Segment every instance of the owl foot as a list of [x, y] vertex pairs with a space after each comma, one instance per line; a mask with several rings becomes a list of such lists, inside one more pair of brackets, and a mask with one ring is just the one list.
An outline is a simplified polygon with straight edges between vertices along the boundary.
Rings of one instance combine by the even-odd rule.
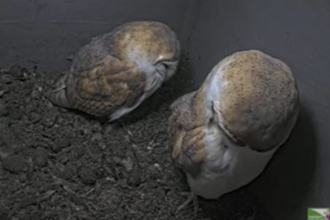
[[199, 209], [198, 196], [192, 192], [183, 192], [179, 193], [180, 195], [188, 197], [183, 204], [180, 205], [177, 209], [176, 213], [177, 213], [188, 206], [191, 202], [193, 202], [194, 208], [194, 215], [197, 217]]

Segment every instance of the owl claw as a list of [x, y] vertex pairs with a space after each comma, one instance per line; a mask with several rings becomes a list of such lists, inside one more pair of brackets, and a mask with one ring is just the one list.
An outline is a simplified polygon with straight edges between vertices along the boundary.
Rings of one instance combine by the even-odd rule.
[[178, 193], [183, 196], [187, 196], [188, 197], [183, 204], [180, 205], [177, 209], [176, 213], [180, 212], [181, 210], [186, 208], [191, 202], [193, 202], [194, 208], [194, 213], [195, 217], [197, 217], [199, 209], [198, 197], [192, 192], [180, 192], [182, 193]]

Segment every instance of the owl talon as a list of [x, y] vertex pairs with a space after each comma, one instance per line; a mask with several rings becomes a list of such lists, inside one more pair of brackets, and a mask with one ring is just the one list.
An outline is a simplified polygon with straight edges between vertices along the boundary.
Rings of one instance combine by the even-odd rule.
[[196, 195], [192, 192], [180, 192], [182, 193], [178, 193], [183, 196], [187, 196], [188, 197], [183, 204], [180, 205], [177, 209], [176, 213], [177, 213], [183, 209], [184, 209], [192, 202], [193, 202], [194, 208], [194, 215], [196, 216], [198, 215], [199, 207], [198, 199], [197, 195]]

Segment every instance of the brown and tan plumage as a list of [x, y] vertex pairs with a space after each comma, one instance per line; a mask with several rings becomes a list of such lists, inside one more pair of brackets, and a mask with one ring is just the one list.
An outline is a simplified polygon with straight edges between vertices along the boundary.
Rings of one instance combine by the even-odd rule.
[[115, 120], [130, 112], [140, 105], [141, 103], [159, 89], [163, 82], [167, 80], [176, 73], [180, 57], [180, 44], [176, 34], [166, 25], [160, 22], [148, 21], [136, 21], [123, 24], [110, 32], [93, 38], [88, 44], [82, 47], [72, 59], [72, 64], [69, 70], [61, 76], [48, 96], [51, 102], [55, 104], [66, 108], [77, 109], [98, 117], [109, 116], [110, 121]]
[[290, 68], [282, 61], [257, 50], [249, 50], [235, 53], [221, 60], [212, 70], [198, 90], [185, 95], [176, 100], [171, 106], [172, 113], [169, 119], [168, 133], [170, 146], [172, 153], [172, 158], [176, 165], [186, 173], [191, 192], [188, 200], [177, 209], [180, 210], [192, 201], [194, 201], [196, 213], [198, 208], [197, 195], [209, 199], [216, 199], [249, 183], [262, 172], [276, 151], [288, 138], [296, 122], [299, 112], [299, 102], [298, 91], [295, 80]]

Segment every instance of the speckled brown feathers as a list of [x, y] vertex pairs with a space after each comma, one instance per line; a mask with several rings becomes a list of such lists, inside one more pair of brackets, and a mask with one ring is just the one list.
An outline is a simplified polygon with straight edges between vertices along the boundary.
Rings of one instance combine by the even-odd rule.
[[295, 124], [299, 112], [298, 91], [293, 75], [288, 66], [281, 61], [256, 50], [250, 50], [235, 53], [223, 59], [214, 67], [198, 90], [181, 97], [172, 104], [168, 130], [170, 147], [174, 164], [185, 172], [191, 192], [186, 201], [177, 208], [181, 210], [191, 202], [194, 202], [195, 212], [199, 209], [197, 196], [201, 196], [207, 199], [216, 199], [249, 183], [261, 174], [276, 151], [288, 138]]
[[[97, 72], [106, 72], [107, 70], [101, 67], [100, 68], [96, 68], [86, 74], [82, 74], [79, 78], [73, 75], [68, 76], [73, 82], [67, 92], [68, 96], [72, 98], [72, 106], [75, 108], [99, 117], [111, 114], [117, 110], [122, 106], [131, 107], [135, 104], [144, 91], [146, 78], [139, 70], [132, 68], [129, 70], [121, 73], [108, 75], [96, 78]], [[114, 71], [113, 67], [110, 71]]]
[[[180, 45], [176, 35], [167, 25], [157, 22], [137, 21], [127, 23], [120, 26], [108, 33], [95, 37], [87, 44], [81, 48], [73, 58], [69, 72], [62, 77], [57, 83], [57, 87], [48, 96], [50, 100], [55, 104], [63, 107], [77, 109], [98, 117], [109, 116], [116, 114], [115, 119], [131, 111], [158, 89], [164, 81], [171, 77], [176, 71], [180, 57]], [[171, 63], [168, 66], [166, 62]]]
[[173, 161], [177, 167], [188, 173], [192, 176], [196, 176], [199, 174], [201, 166], [205, 156], [206, 156], [204, 148], [205, 128], [204, 130], [205, 122], [201, 117], [203, 115], [202, 112], [196, 113], [194, 106], [199, 105], [196, 102], [196, 92], [191, 92], [181, 97], [174, 102], [170, 107], [172, 113], [169, 119], [168, 129], [169, 139], [169, 143]]
[[297, 117], [299, 108], [298, 101], [298, 92], [295, 80], [289, 67], [283, 62], [257, 50], [250, 50], [248, 51], [238, 52], [226, 58], [226, 62], [223, 62], [219, 67], [218, 72], [221, 76], [221, 100], [218, 100], [218, 108], [221, 113], [222, 120], [222, 127], [239, 143], [243, 143], [258, 151], [266, 151], [278, 146], [285, 140]]
[[98, 36], [93, 38], [90, 43], [81, 48], [73, 59], [71, 69], [72, 72], [79, 72], [91, 70], [97, 65], [104, 62], [104, 60], [108, 55], [112, 61], [108, 64], [114, 66], [120, 62], [129, 62], [131, 65], [135, 63], [131, 60], [130, 61], [128, 51], [135, 52], [134, 56], [140, 56], [150, 63], [154, 64], [160, 61], [168, 60], [169, 61], [174, 61], [179, 59], [180, 55], [180, 45], [176, 35], [168, 26], [159, 22], [143, 21], [138, 21], [134, 22], [129, 22], [118, 27], [109, 33]]
[[191, 175], [197, 174], [201, 162], [206, 156], [205, 150], [206, 144], [204, 137], [206, 132], [212, 133], [211, 127], [217, 125], [236, 145], [247, 146], [256, 151], [267, 151], [276, 147], [285, 141], [295, 123], [299, 111], [297, 87], [291, 71], [286, 64], [259, 51], [250, 50], [248, 51], [238, 52], [221, 60], [212, 70], [200, 88], [196, 91], [185, 95], [176, 100], [171, 106], [172, 113], [170, 117], [168, 130], [172, 156], [176, 164]]

